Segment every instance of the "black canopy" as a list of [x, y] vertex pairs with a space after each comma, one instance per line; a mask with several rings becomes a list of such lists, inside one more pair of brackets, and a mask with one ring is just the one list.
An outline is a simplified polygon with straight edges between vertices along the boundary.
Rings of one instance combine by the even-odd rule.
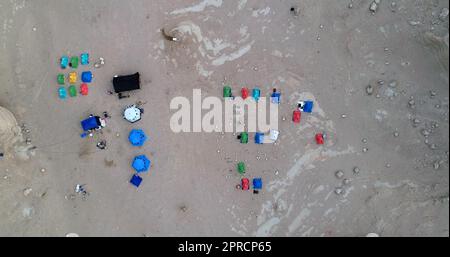
[[140, 79], [138, 71], [137, 73], [131, 75], [119, 76], [113, 78], [113, 82], [114, 90], [117, 94], [118, 93], [140, 89]]

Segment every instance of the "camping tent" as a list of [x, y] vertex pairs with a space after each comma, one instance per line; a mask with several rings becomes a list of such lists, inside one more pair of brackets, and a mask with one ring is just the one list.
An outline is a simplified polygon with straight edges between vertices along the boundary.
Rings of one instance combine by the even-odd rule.
[[118, 93], [140, 89], [140, 77], [139, 73], [134, 73], [136, 74], [121, 76], [115, 76], [113, 79], [114, 92]]
[[133, 146], [143, 146], [147, 138], [143, 130], [139, 129], [132, 129], [130, 133], [128, 138], [130, 142]]
[[141, 172], [145, 172], [149, 170], [151, 163], [151, 162], [145, 155], [141, 155], [135, 157], [132, 163], [132, 167], [139, 173]]
[[87, 131], [99, 128], [100, 126], [101, 128], [101, 122], [99, 117], [97, 116], [92, 116], [88, 118], [82, 121], [81, 120], [81, 125], [84, 131]]

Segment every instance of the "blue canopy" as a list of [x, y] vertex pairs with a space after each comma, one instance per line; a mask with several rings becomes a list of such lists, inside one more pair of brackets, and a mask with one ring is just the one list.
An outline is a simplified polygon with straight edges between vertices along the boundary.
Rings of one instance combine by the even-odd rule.
[[151, 163], [151, 161], [144, 155], [139, 155], [141, 156], [136, 156], [133, 161], [132, 166], [138, 173], [143, 172], [145, 172], [149, 170]]
[[128, 138], [130, 142], [133, 146], [143, 146], [147, 138], [143, 130], [139, 129], [132, 129], [130, 133]]
[[90, 117], [82, 121], [81, 120], [81, 125], [84, 131], [87, 131], [98, 128], [101, 125], [97, 117], [93, 116], [94, 117]]

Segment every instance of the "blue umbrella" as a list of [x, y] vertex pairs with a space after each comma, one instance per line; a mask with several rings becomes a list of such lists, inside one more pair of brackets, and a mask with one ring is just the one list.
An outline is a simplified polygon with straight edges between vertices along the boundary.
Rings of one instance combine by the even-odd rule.
[[143, 146], [147, 138], [143, 130], [139, 129], [132, 129], [130, 133], [128, 138], [130, 142], [133, 146]]
[[143, 172], [145, 172], [149, 170], [151, 163], [151, 161], [144, 155], [139, 155], [141, 156], [136, 156], [133, 161], [132, 166], [138, 173]]

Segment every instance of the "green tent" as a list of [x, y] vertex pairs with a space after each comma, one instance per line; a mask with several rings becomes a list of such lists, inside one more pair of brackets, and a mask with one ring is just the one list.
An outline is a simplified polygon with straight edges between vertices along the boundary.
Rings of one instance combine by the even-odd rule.
[[245, 174], [245, 172], [246, 168], [244, 162], [239, 162], [237, 165], [238, 174], [239, 172], [241, 175]]
[[223, 95], [225, 98], [228, 97], [232, 97], [231, 87], [229, 86], [224, 86], [223, 91]]
[[69, 86], [69, 94], [72, 98], [73, 97], [77, 96], [77, 89], [74, 85], [70, 85], [72, 86]]

